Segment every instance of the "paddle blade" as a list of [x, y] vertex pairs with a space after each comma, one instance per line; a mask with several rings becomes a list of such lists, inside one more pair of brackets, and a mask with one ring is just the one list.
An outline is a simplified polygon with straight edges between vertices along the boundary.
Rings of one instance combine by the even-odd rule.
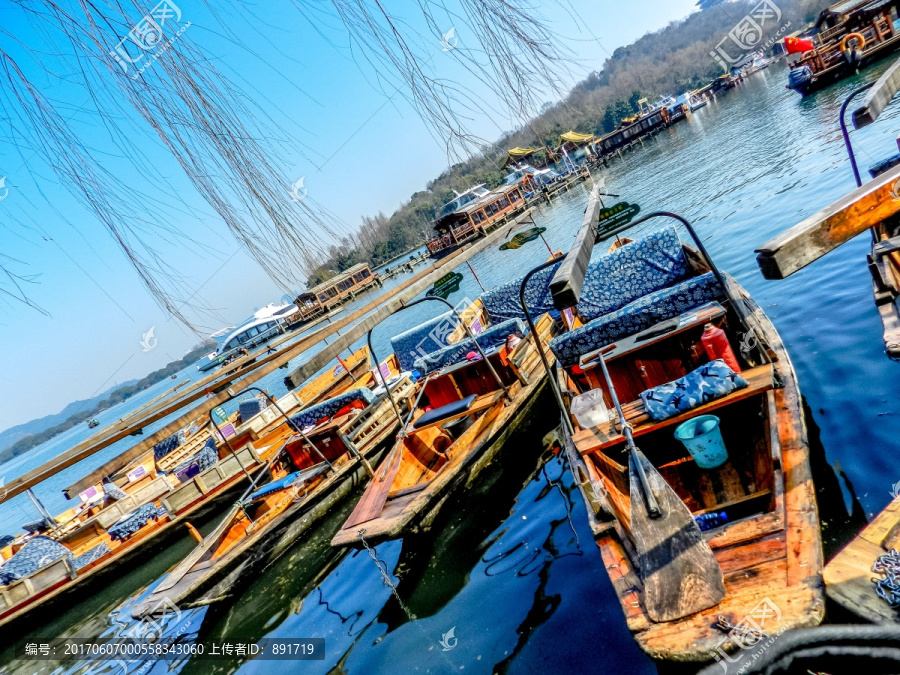
[[648, 515], [646, 505], [634, 464], [634, 453], [629, 461], [631, 510], [631, 529], [638, 557], [638, 567], [644, 588], [644, 605], [650, 619], [656, 622], [666, 622], [682, 618], [719, 604], [726, 595], [722, 571], [687, 507], [642, 453], [638, 450], [637, 455], [642, 464], [651, 488], [659, 504], [663, 516], [651, 519]]

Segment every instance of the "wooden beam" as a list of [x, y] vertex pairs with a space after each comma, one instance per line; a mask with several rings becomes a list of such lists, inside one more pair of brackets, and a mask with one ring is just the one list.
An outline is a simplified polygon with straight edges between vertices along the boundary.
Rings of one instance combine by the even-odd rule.
[[894, 197], [900, 187], [900, 166], [897, 166], [777, 236], [757, 249], [757, 261], [764, 277], [768, 279], [784, 279], [846, 242], [884, 220], [900, 212], [900, 198]]
[[[236, 392], [248, 387], [302, 353], [319, 344], [321, 340], [352, 324], [385, 302], [415, 287], [415, 294], [420, 293], [451, 269], [472, 257], [519, 222], [517, 218], [505, 228], [500, 228], [487, 238], [463, 248], [436, 262], [344, 318], [282, 350], [257, 361], [252, 372], [242, 371], [236, 374], [242, 376], [228, 387]], [[9, 482], [4, 493], [0, 494], [1, 503], [99, 451], [133, 432], [165, 417], [205, 396], [208, 390], [218, 389], [226, 384], [213, 378], [211, 382], [166, 405], [156, 406], [153, 411], [128, 425], [124, 425], [97, 442], [77, 445], [48, 462]], [[180, 429], [194, 419], [226, 401], [229, 396], [227, 390], [214, 395], [67, 488], [67, 494], [74, 494], [98, 482], [140, 455], [157, 443]], [[330, 354], [339, 342], [341, 351], [348, 346], [342, 338], [326, 347]]]
[[853, 112], [852, 119], [855, 128], [859, 129], [874, 122], [900, 89], [900, 58], [880, 76], [868, 93], [862, 105]]
[[575, 306], [579, 299], [596, 236], [596, 228], [599, 218], [599, 213], [601, 204], [599, 196], [603, 183], [599, 182], [595, 184], [591, 192], [583, 220], [572, 247], [556, 272], [550, 284], [554, 305], [557, 309], [561, 310]]

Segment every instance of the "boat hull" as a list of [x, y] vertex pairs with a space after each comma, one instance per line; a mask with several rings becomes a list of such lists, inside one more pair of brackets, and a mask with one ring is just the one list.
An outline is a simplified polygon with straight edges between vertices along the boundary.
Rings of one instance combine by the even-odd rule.
[[849, 63], [844, 61], [814, 75], [808, 80], [791, 84], [787, 86], [803, 96], [817, 92], [844, 78], [852, 75], [900, 49], [900, 37], [896, 37], [879, 44], [865, 52], [859, 63]]
[[[182, 609], [205, 605], [225, 599], [255, 578], [254, 574], [279, 558], [305, 533], [354, 490], [366, 482], [368, 475], [362, 463], [357, 460], [351, 460], [319, 486], [306, 500], [296, 503], [281, 514], [272, 526], [262, 529], [216, 562], [213, 566], [197, 571], [188, 572], [175, 586], [151, 595], [148, 599], [132, 608], [132, 618], [139, 619], [148, 614], [166, 598]], [[383, 455], [385, 449], [383, 440], [377, 449], [366, 457], [376, 461]]]

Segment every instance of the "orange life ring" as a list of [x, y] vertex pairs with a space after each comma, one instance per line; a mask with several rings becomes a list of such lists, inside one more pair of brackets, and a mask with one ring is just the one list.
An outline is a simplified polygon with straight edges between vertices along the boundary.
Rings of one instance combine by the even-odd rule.
[[846, 51], [848, 41], [852, 38], [856, 38], [859, 43], [858, 49], [863, 49], [866, 43], [865, 38], [861, 33], [851, 33], [843, 37], [840, 44], [840, 49], [842, 52]]

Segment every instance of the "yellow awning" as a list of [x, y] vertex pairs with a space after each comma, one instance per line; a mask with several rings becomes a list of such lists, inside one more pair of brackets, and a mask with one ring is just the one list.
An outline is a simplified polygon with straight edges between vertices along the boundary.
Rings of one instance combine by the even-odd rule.
[[509, 150], [508, 153], [510, 156], [517, 157], [523, 157], [537, 152], [538, 148], [522, 148], [516, 147]]
[[561, 143], [569, 142], [576, 143], [584, 143], [593, 140], [594, 136], [589, 134], [581, 134], [573, 131], [569, 131], [561, 135], [560, 138]]

